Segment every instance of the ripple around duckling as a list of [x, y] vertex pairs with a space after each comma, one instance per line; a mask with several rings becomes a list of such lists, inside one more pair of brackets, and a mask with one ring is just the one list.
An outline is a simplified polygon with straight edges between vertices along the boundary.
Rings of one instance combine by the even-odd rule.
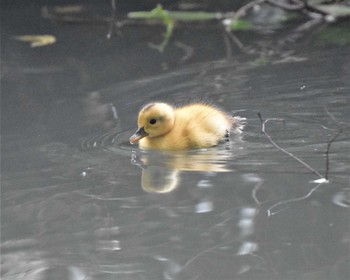
[[212, 148], [181, 151], [170, 151], [144, 150], [140, 149], [136, 146], [132, 147], [129, 143], [125, 141], [131, 133], [130, 130], [119, 131], [116, 129], [105, 132], [98, 133], [90, 137], [81, 139], [80, 145], [83, 151], [101, 151], [105, 154], [112, 155], [113, 159], [116, 156], [130, 157], [131, 163], [142, 170], [141, 181], [141, 185], [144, 191], [151, 193], [167, 193], [172, 191], [177, 188], [181, 180], [180, 175], [180, 171], [186, 171], [205, 172], [206, 174], [222, 172], [231, 172], [229, 165], [233, 158], [237, 156], [231, 142], [229, 141]]
[[83, 151], [98, 150], [106, 151], [121, 155], [130, 155], [133, 149], [129, 143], [125, 141], [131, 133], [130, 130], [118, 131], [116, 129], [112, 129], [105, 132], [101, 132], [88, 137], [82, 138], [80, 141], [80, 146]]

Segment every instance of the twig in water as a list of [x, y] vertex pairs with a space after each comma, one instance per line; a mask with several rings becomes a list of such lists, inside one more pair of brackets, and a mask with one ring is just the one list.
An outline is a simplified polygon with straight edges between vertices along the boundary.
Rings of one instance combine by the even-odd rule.
[[277, 203], [271, 206], [267, 211], [267, 215], [270, 216], [271, 216], [278, 213], [280, 211], [276, 212], [272, 212], [272, 208], [273, 209], [278, 206], [293, 202], [301, 201], [310, 197], [312, 193], [318, 189], [321, 185], [321, 183], [319, 184], [313, 188], [305, 195], [301, 197], [291, 199], [280, 201]]
[[331, 145], [336, 139], [343, 131], [344, 126], [349, 125], [349, 123], [340, 122], [331, 112], [329, 112], [328, 108], [325, 108], [325, 111], [327, 114], [331, 119], [339, 128], [336, 134], [331, 138], [327, 144], [326, 157], [326, 162], [325, 179], [329, 180], [328, 179], [329, 173], [329, 153]]
[[184, 51], [184, 54], [180, 60], [180, 63], [184, 63], [185, 62], [192, 57], [194, 52], [194, 48], [190, 46], [179, 41], [175, 41], [174, 44], [175, 46]]
[[112, 12], [112, 17], [110, 21], [110, 25], [109, 30], [107, 34], [107, 39], [111, 39], [114, 28], [119, 32], [118, 30], [119, 26], [117, 21], [116, 18], [116, 0], [111, 0]]
[[182, 266], [182, 270], [183, 270], [187, 267], [197, 259], [202, 256], [206, 254], [207, 253], [211, 252], [218, 248], [228, 245], [237, 241], [238, 240], [232, 240], [225, 242], [211, 247], [199, 252], [189, 260]]
[[294, 159], [300, 163], [315, 175], [319, 176], [319, 178], [325, 180], [324, 176], [323, 176], [317, 171], [305, 162], [293, 154], [289, 152], [283, 148], [278, 145], [266, 131], [265, 128], [266, 123], [267, 123], [274, 120], [277, 121], [285, 121], [282, 119], [269, 119], [263, 120], [261, 115], [262, 114], [258, 113], [258, 116], [261, 122], [261, 129], [264, 134], [269, 140], [272, 145], [282, 152], [286, 154]]
[[294, 3], [292, 4], [286, 3], [285, 1], [267, 0], [266, 1], [266, 2], [272, 5], [280, 8], [286, 10], [292, 11], [296, 11], [304, 9], [306, 6], [304, 2], [300, 0], [296, 0], [292, 1]]
[[249, 2], [245, 5], [241, 7], [235, 12], [233, 16], [233, 20], [236, 20], [240, 18], [246, 14], [249, 9], [253, 8], [253, 7], [261, 4], [267, 1], [265, 0], [254, 0], [250, 2]]
[[340, 128], [339, 129], [335, 135], [329, 140], [327, 144], [326, 157], [326, 166], [325, 175], [325, 179], [328, 180], [329, 174], [329, 153], [331, 145], [341, 133], [343, 130], [344, 129]]
[[325, 108], [325, 111], [326, 113], [331, 119], [338, 127], [341, 126], [342, 128], [345, 127], [350, 127], [350, 123], [348, 122], [344, 122], [337, 119], [328, 109], [329, 108]]
[[236, 36], [231, 32], [225, 29], [226, 33], [227, 34], [229, 39], [236, 44], [236, 45], [240, 50], [244, 50], [244, 46], [242, 42], [241, 42], [237, 36]]
[[227, 31], [225, 29], [225, 33], [223, 39], [224, 39], [224, 43], [226, 51], [226, 56], [227, 60], [231, 60], [233, 56], [232, 53], [232, 47], [229, 36], [230, 35], [226, 35]]
[[261, 182], [258, 182], [254, 187], [252, 191], [252, 197], [256, 204], [259, 205], [262, 203], [258, 200], [257, 195], [257, 193], [260, 188], [263, 184], [262, 180]]

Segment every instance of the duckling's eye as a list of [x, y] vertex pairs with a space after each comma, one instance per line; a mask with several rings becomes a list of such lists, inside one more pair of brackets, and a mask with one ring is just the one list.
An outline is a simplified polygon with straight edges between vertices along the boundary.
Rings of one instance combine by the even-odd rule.
[[154, 119], [150, 119], [149, 122], [152, 126], [154, 124], [158, 121], [157, 120], [153, 118]]

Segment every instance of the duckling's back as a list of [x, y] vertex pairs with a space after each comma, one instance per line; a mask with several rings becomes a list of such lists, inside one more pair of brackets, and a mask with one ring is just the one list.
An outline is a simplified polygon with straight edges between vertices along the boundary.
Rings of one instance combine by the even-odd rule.
[[218, 142], [224, 138], [227, 132], [229, 132], [233, 124], [233, 118], [224, 112], [216, 108], [209, 105], [196, 103], [197, 104], [192, 104], [182, 107], [176, 109], [175, 112], [176, 119], [174, 133], [176, 130], [178, 135], [180, 130], [182, 130], [182, 134], [186, 141], [188, 148], [202, 148], [214, 146], [218, 144]]

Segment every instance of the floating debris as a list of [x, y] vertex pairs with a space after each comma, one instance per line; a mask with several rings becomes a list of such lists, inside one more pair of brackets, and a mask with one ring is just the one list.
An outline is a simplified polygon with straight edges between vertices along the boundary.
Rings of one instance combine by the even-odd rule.
[[52, 35], [18, 35], [20, 36], [15, 36], [14, 39], [19, 41], [26, 42], [30, 43], [30, 45], [32, 48], [37, 47], [41, 47], [53, 44], [56, 42], [56, 37]]

